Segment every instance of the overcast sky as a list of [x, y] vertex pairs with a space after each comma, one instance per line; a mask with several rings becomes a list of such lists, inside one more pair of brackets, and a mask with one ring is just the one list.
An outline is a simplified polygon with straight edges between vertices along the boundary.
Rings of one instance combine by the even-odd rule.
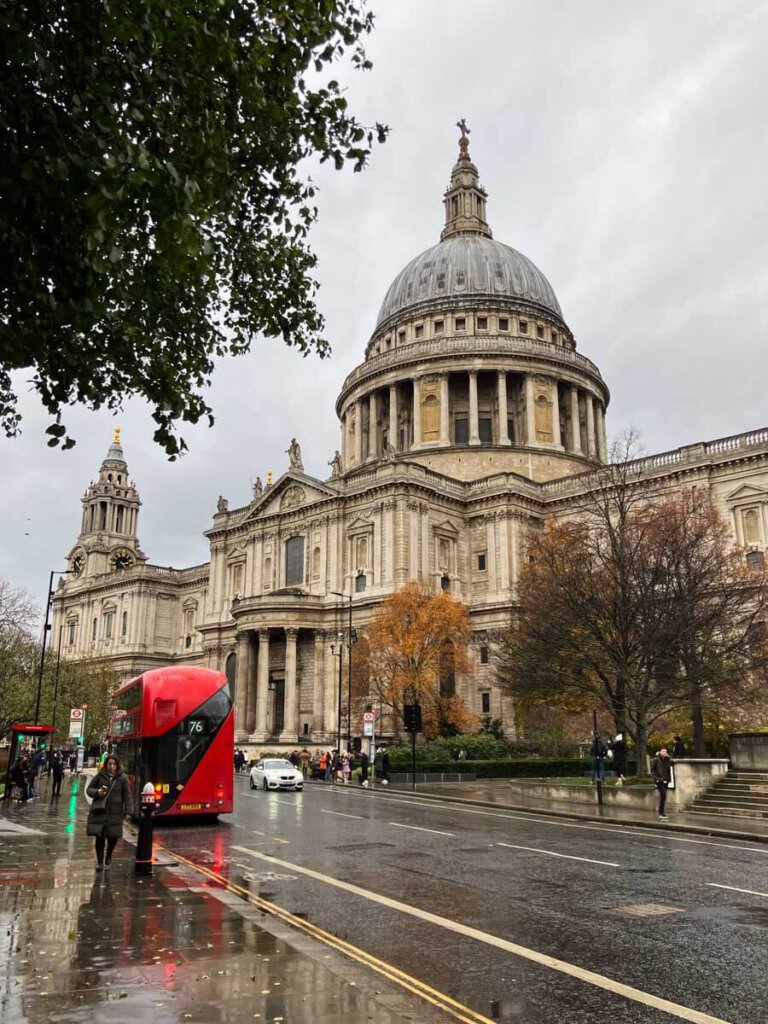
[[320, 303], [334, 351], [331, 359], [302, 358], [276, 341], [255, 343], [249, 356], [220, 363], [210, 397], [216, 413], [215, 428], [184, 428], [191, 453], [172, 465], [152, 441], [153, 421], [137, 401], [117, 417], [71, 409], [65, 420], [78, 445], [67, 453], [46, 449], [43, 433], [48, 421], [32, 397], [23, 401], [24, 436], [0, 442], [0, 576], [28, 589], [42, 605], [49, 570], [62, 568], [79, 531], [82, 494], [106, 453], [115, 423], [122, 425], [125, 454], [142, 499], [139, 538], [152, 563], [179, 567], [207, 561], [206, 530], [220, 493], [235, 507], [247, 502], [254, 477], [285, 471], [290, 437], [300, 440], [307, 472], [323, 477], [340, 436], [333, 406], [343, 377], [361, 360], [389, 282], [410, 259], [438, 241], [443, 217], [441, 198], [457, 153], [457, 119], [465, 116], [471, 129], [471, 153], [489, 195], [488, 218], [495, 237], [527, 254], [549, 277], [581, 352], [597, 363], [612, 393], [607, 419], [609, 435], [636, 424], [650, 452], [768, 425], [768, 216], [766, 200], [768, 177], [768, 4], [759, 0], [647, 0], [643, 5], [594, 0], [476, 0], [372, 0], [378, 23], [367, 47], [374, 71], [347, 75], [351, 108], [364, 122], [386, 121], [392, 134], [363, 175], [312, 168], [321, 190], [314, 246], [319, 256]]

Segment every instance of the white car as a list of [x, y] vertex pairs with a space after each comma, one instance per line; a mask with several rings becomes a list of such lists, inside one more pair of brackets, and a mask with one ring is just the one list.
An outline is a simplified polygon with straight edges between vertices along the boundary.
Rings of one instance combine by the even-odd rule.
[[265, 790], [288, 789], [302, 791], [304, 779], [301, 771], [297, 770], [290, 761], [283, 759], [266, 759], [258, 762], [250, 771], [250, 786], [252, 790], [259, 788]]

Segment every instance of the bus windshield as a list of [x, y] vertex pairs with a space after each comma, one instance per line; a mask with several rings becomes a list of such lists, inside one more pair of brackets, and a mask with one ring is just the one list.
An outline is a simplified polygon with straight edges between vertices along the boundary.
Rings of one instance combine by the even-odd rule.
[[161, 779], [165, 782], [184, 785], [190, 778], [230, 711], [232, 704], [227, 685], [214, 694], [190, 715], [182, 719], [165, 734], [155, 737], [144, 737], [145, 765], [151, 779]]

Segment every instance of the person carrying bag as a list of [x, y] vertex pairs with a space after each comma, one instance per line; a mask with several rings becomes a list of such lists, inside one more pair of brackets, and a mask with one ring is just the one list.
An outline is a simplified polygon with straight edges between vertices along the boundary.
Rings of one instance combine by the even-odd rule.
[[100, 871], [110, 866], [112, 855], [118, 840], [123, 835], [123, 818], [133, 813], [133, 801], [130, 785], [126, 776], [122, 771], [118, 758], [114, 755], [108, 755], [102, 768], [91, 780], [86, 789], [87, 795], [92, 798], [87, 824], [87, 835], [95, 837], [96, 870]]

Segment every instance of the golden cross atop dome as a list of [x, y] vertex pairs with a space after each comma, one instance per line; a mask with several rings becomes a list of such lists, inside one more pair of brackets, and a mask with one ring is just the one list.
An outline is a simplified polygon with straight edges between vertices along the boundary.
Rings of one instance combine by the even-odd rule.
[[117, 445], [121, 445], [121, 427], [119, 426], [114, 427], [112, 443]]
[[472, 133], [467, 126], [466, 121], [463, 117], [455, 125], [461, 130], [461, 135], [459, 142], [460, 153], [459, 158], [461, 160], [470, 160], [468, 150], [469, 144], [469, 140], [468, 136]]

